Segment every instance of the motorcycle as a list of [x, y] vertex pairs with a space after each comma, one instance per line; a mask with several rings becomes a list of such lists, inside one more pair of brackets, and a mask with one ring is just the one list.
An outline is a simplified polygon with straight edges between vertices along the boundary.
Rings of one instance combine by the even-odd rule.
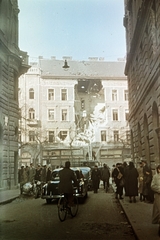
[[41, 196], [42, 186], [42, 182], [38, 180], [35, 180], [35, 189], [34, 196], [35, 194], [35, 199], [40, 197]]
[[32, 182], [29, 182], [25, 183], [22, 187], [22, 193], [25, 194], [30, 195], [34, 195], [35, 193], [35, 188], [34, 184], [30, 183]]

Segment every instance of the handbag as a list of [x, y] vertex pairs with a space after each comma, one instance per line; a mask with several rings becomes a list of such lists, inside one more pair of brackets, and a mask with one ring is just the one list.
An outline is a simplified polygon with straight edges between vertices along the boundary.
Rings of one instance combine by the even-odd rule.
[[122, 177], [119, 184], [121, 187], [125, 185], [124, 177], [123, 179]]
[[122, 174], [120, 171], [117, 176], [117, 179], [121, 179], [123, 175]]

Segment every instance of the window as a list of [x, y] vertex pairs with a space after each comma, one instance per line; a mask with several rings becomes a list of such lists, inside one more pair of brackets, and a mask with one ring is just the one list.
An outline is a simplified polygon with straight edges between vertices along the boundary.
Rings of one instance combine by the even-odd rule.
[[33, 120], [34, 118], [35, 120], [35, 110], [32, 108], [30, 108], [29, 111], [29, 119]]
[[128, 90], [124, 90], [124, 97], [125, 101], [128, 101]]
[[65, 139], [67, 136], [67, 131], [60, 131], [58, 135], [61, 140], [65, 140]]
[[114, 139], [114, 140], [116, 143], [119, 139], [119, 132], [117, 131], [113, 131]]
[[127, 110], [125, 110], [125, 120], [128, 121], [129, 117], [129, 111]]
[[128, 129], [126, 132], [126, 139], [129, 144], [130, 142], [130, 131]]
[[61, 89], [61, 100], [63, 100], [63, 101], [67, 100], [67, 89]]
[[54, 89], [48, 89], [48, 100], [54, 100]]
[[48, 112], [48, 120], [54, 120], [54, 109], [49, 109]]
[[34, 89], [32, 88], [30, 89], [29, 90], [29, 99], [34, 99]]
[[21, 142], [22, 142], [22, 138], [21, 131], [19, 131], [18, 136], [18, 141]]
[[117, 101], [117, 90], [112, 90], [112, 101]]
[[18, 77], [16, 73], [14, 73], [14, 100], [18, 100]]
[[35, 132], [33, 131], [29, 131], [29, 141], [31, 142], [35, 141]]
[[118, 121], [118, 110], [117, 109], [113, 109], [112, 113], [113, 119], [113, 121]]
[[85, 100], [83, 99], [81, 99], [81, 110], [84, 110], [85, 108]]
[[67, 121], [67, 109], [62, 109], [62, 117], [61, 115], [62, 119], [61, 117], [62, 121]]
[[48, 139], [50, 143], [55, 141], [54, 131], [49, 131], [48, 135], [49, 139]]
[[101, 141], [106, 141], [106, 131], [101, 131]]

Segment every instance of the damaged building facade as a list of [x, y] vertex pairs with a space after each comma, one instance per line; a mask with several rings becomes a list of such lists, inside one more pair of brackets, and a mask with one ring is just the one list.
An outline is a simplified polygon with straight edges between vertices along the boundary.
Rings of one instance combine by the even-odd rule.
[[31, 67], [26, 74], [22, 75], [19, 79], [19, 91], [20, 121], [20, 154], [19, 162], [28, 165], [30, 162], [43, 164], [51, 164], [52, 166], [63, 165], [65, 161], [69, 159], [73, 162], [81, 163], [81, 161], [90, 160], [97, 160], [102, 163], [106, 162], [111, 166], [118, 161], [123, 161], [126, 157], [130, 156], [130, 141], [128, 119], [128, 90], [127, 79], [124, 73], [125, 61], [107, 62], [100, 58], [89, 58], [88, 61], [76, 61], [69, 57], [65, 57], [61, 60], [57, 60], [54, 56], [50, 59], [46, 59], [39, 57], [38, 62], [30, 63]]

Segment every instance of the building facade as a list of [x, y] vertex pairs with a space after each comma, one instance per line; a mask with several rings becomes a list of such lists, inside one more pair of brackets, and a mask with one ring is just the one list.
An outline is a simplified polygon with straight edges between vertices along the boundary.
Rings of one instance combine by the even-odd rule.
[[160, 1], [153, 0], [149, 1], [145, 0], [134, 0], [136, 1], [126, 0], [125, 3], [125, 10], [124, 25], [126, 29], [127, 49], [127, 60], [125, 69], [125, 73], [128, 78], [129, 100], [129, 122], [131, 130], [131, 148], [132, 156], [135, 162], [139, 161], [141, 159], [145, 159], [150, 166], [155, 169], [156, 165], [160, 163]]
[[[20, 160], [27, 164], [31, 161], [35, 163], [49, 163], [55, 166], [61, 164], [68, 159], [77, 161], [97, 159], [101, 162], [112, 162], [122, 160], [122, 151], [125, 156], [125, 149], [127, 149], [127, 155], [130, 150], [129, 143], [130, 140], [128, 134], [129, 129], [128, 122], [128, 92], [127, 79], [124, 73], [125, 61], [109, 62], [105, 62], [103, 59], [91, 58], [87, 61], [75, 61], [70, 57], [66, 57], [62, 60], [56, 60], [54, 56], [50, 59], [44, 59], [40, 57], [38, 63], [31, 63], [32, 67], [28, 71], [28, 72], [19, 78], [19, 90], [20, 122]], [[69, 67], [65, 67], [65, 63]]]
[[0, 3], [0, 188], [10, 188], [17, 185], [18, 167], [18, 122], [19, 118], [18, 103], [18, 79], [20, 75], [28, 70], [27, 59], [27, 54], [19, 50], [18, 43], [18, 15], [19, 11], [18, 6], [16, 0], [1, 0]]

